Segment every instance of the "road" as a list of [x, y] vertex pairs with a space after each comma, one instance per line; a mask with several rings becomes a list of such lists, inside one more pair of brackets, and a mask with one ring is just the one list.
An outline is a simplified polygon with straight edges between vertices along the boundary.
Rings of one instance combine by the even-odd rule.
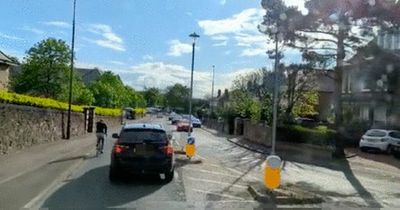
[[[201, 129], [195, 129], [194, 134], [198, 151], [197, 155], [191, 161], [182, 155], [176, 155], [176, 163], [175, 178], [171, 183], [165, 184], [156, 176], [141, 176], [124, 179], [119, 183], [111, 184], [108, 179], [108, 173], [112, 141], [107, 142], [104, 154], [96, 158], [87, 158], [81, 165], [79, 169], [75, 171], [58, 185], [54, 187], [26, 207], [37, 207], [53, 209], [73, 209], [77, 208], [84, 209], [124, 208], [153, 209], [187, 209], [224, 208], [233, 209], [237, 208], [244, 209], [252, 209], [263, 206], [252, 198], [247, 189], [247, 182], [257, 178], [248, 176], [240, 171], [230, 168], [223, 163], [228, 160], [226, 153], [230, 151], [233, 145], [225, 141], [213, 138], [211, 134]], [[187, 133], [173, 132], [174, 146], [176, 150], [182, 149]], [[168, 130], [176, 130], [166, 120], [153, 118], [151, 122], [164, 124]], [[237, 153], [229, 154], [239, 158], [241, 154]]]
[[[108, 171], [113, 140], [109, 139], [106, 144], [105, 153], [96, 158], [93, 151], [89, 154], [75, 166], [61, 160], [58, 164], [48, 165], [0, 185], [0, 209], [36, 208], [63, 209], [95, 209], [118, 208], [157, 209], [247, 209], [281, 207], [286, 207], [256, 202], [247, 190], [247, 185], [262, 182], [262, 166], [265, 156], [238, 146], [227, 141], [226, 137], [207, 129], [195, 129], [193, 135], [196, 139], [197, 155], [190, 161], [183, 155], [176, 154], [176, 167], [174, 180], [166, 185], [156, 176], [147, 176], [129, 177], [111, 185], [108, 179]], [[342, 162], [307, 161], [308, 156], [314, 160], [316, 156], [294, 150], [286, 150], [286, 154], [279, 150], [286, 161], [282, 173], [283, 184], [291, 184], [324, 197], [326, 202], [312, 207], [400, 207], [400, 182], [400, 169], [396, 167], [355, 157]], [[175, 150], [182, 150], [187, 134], [175, 132], [175, 128], [165, 119], [151, 118], [149, 122], [160, 123], [173, 133], [174, 144]], [[70, 166], [74, 166], [57, 180], [55, 175]], [[56, 180], [52, 185], [45, 184], [46, 180]], [[2, 208], [1, 203], [5, 204]]]

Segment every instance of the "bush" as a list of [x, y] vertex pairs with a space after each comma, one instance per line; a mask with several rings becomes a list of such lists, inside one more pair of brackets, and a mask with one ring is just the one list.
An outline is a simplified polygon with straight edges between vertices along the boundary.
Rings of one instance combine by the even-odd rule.
[[278, 130], [278, 137], [280, 140], [292, 142], [297, 143], [308, 143], [318, 145], [332, 145], [336, 131], [330, 129], [325, 126], [318, 126], [314, 128], [308, 128], [298, 125], [284, 125], [286, 126], [279, 127]]
[[[10, 92], [0, 90], [0, 102], [5, 103], [21, 105], [32, 106], [41, 108], [45, 108], [61, 110], [68, 110], [68, 103], [61, 102], [53, 99], [36, 97], [13, 93], [8, 93]], [[112, 109], [97, 107], [95, 107], [96, 114], [106, 116], [121, 116], [121, 109]], [[71, 110], [74, 112], [83, 112], [83, 109], [85, 106], [72, 105]]]

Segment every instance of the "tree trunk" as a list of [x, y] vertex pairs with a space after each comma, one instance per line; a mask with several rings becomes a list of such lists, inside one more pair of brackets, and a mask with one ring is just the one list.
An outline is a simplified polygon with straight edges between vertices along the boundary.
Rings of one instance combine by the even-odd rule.
[[335, 74], [335, 90], [334, 94], [335, 100], [334, 108], [335, 114], [335, 127], [336, 131], [335, 142], [335, 149], [332, 155], [335, 158], [345, 158], [344, 149], [344, 140], [340, 134], [342, 130], [342, 105], [341, 100], [342, 86], [342, 82], [343, 64], [345, 55], [344, 46], [344, 41], [345, 33], [344, 29], [339, 27], [337, 47], [336, 69]]

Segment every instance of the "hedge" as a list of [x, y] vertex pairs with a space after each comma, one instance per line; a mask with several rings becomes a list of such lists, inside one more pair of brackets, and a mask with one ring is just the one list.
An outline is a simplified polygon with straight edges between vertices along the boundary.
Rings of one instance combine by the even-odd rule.
[[[41, 108], [45, 108], [61, 110], [68, 110], [68, 103], [61, 102], [53, 99], [29, 96], [20, 94], [12, 93], [2, 90], [0, 90], [0, 102], [5, 103], [21, 105], [32, 106]], [[122, 112], [120, 109], [114, 109], [98, 107], [95, 107], [96, 114], [106, 116], [120, 116]], [[71, 108], [73, 112], [83, 112], [83, 108], [86, 106], [71, 105], [73, 106]], [[141, 111], [141, 109], [138, 110]]]
[[330, 129], [325, 126], [318, 126], [314, 128], [309, 128], [298, 125], [286, 125], [281, 127], [280, 128], [279, 126], [277, 135], [280, 140], [292, 142], [297, 143], [308, 143], [318, 145], [332, 145], [336, 132], [335, 130]]

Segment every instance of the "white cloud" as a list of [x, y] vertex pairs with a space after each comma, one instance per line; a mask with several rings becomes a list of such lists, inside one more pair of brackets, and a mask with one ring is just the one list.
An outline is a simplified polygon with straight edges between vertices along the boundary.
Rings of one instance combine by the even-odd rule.
[[144, 55], [142, 58], [143, 60], [148, 61], [152, 61], [154, 59], [153, 56], [149, 55]]
[[253, 8], [244, 10], [239, 13], [225, 19], [215, 20], [202, 20], [198, 21], [198, 25], [204, 30], [204, 34], [209, 36], [216, 35], [232, 33], [255, 32], [257, 31], [257, 25], [261, 23], [263, 16], [265, 12], [261, 9]]
[[34, 33], [38, 35], [43, 35], [44, 33], [44, 31], [33, 27], [25, 26], [19, 29], [27, 31]]
[[227, 4], [226, 3], [226, 0], [220, 0], [220, 4], [223, 5]]
[[169, 43], [170, 47], [168, 52], [167, 55], [171, 56], [175, 56], [177, 57], [182, 55], [183, 54], [191, 53], [192, 51], [192, 45], [180, 42], [179, 40], [171, 40]]
[[258, 26], [262, 21], [265, 11], [261, 9], [255, 8], [248, 8], [237, 14], [235, 14], [230, 17], [224, 19], [214, 20], [202, 20], [198, 22], [199, 26], [204, 30], [204, 34], [210, 36], [212, 40], [220, 41], [212, 46], [224, 46], [228, 44], [227, 40], [233, 39], [236, 46], [243, 47], [242, 51], [240, 55], [249, 57], [254, 56], [264, 56], [268, 46], [267, 43], [267, 38], [258, 31]]
[[109, 62], [109, 63], [117, 65], [125, 65], [126, 63], [120, 61], [112, 60], [110, 61]]
[[101, 36], [101, 39], [97, 39], [91, 42], [95, 43], [100, 46], [118, 51], [126, 51], [124, 44], [123, 39], [113, 32], [111, 27], [109, 25], [101, 24], [91, 24], [88, 30], [93, 33]]
[[44, 22], [42, 23], [49, 26], [53, 26], [63, 28], [70, 28], [71, 26], [70, 24], [64, 21], [46, 21], [48, 22]]
[[12, 40], [20, 41], [25, 40], [19, 37], [14, 36], [5, 34], [1, 32], [0, 33], [0, 37], [3, 38], [11, 40]]
[[223, 41], [218, 43], [213, 44], [213, 46], [217, 46], [215, 47], [222, 46], [227, 46], [228, 41], [227, 43], [227, 41]]

